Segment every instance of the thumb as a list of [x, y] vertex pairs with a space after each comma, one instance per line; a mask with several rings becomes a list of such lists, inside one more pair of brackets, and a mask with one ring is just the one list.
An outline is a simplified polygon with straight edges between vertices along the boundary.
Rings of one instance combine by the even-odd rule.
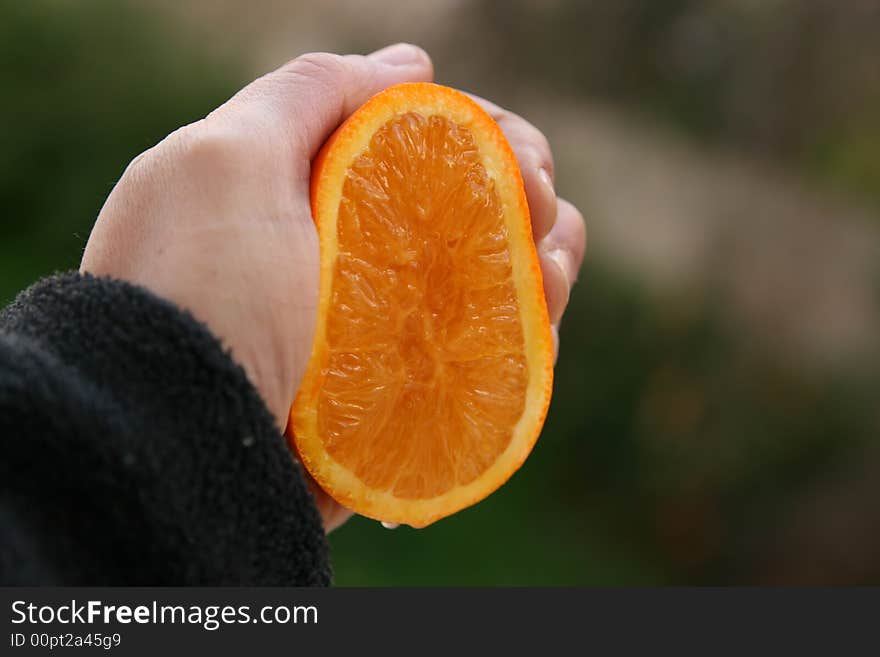
[[280, 131], [275, 137], [290, 139], [298, 148], [296, 155], [307, 165], [333, 131], [352, 113], [372, 96], [390, 86], [405, 82], [432, 81], [433, 65], [427, 53], [414, 45], [399, 43], [379, 50], [366, 56], [323, 53], [309, 53], [299, 57], [248, 85], [213, 114], [233, 120], [240, 125], [242, 121], [256, 120], [261, 127], [271, 132]]

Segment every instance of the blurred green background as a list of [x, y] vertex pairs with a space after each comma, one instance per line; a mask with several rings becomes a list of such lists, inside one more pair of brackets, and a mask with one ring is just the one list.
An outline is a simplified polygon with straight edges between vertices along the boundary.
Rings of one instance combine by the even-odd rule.
[[438, 81], [479, 93], [522, 114], [546, 132], [556, 153], [559, 191], [585, 210], [590, 236], [587, 262], [562, 327], [562, 349], [549, 421], [533, 455], [507, 486], [477, 506], [420, 531], [356, 519], [331, 536], [337, 585], [430, 585], [841, 584], [880, 583], [880, 72], [880, 3], [869, 1], [669, 1], [477, 0], [270, 2], [219, 1], [0, 1], [0, 201], [0, 303], [47, 272], [75, 267], [102, 202], [130, 159], [179, 125], [199, 118], [258, 74], [306, 51], [364, 52], [401, 39], [421, 44], [434, 56]]

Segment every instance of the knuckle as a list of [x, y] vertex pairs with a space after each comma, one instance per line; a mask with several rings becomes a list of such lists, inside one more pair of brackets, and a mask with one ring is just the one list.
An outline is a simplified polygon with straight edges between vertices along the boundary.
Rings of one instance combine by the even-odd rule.
[[246, 146], [240, 132], [226, 126], [222, 121], [201, 121], [181, 128], [172, 133], [158, 145], [162, 162], [166, 168], [184, 175], [189, 183], [198, 185], [209, 184], [213, 186], [223, 185], [223, 181], [234, 178]]
[[515, 123], [516, 119], [519, 117], [508, 110], [490, 101], [484, 99], [480, 99], [480, 102], [484, 107], [497, 122], [502, 125]]
[[573, 235], [573, 245], [575, 253], [581, 253], [585, 250], [587, 241], [587, 226], [585, 218], [583, 214], [578, 208], [568, 201], [560, 198], [558, 202], [560, 206], [560, 213], [564, 211], [568, 215]]
[[577, 256], [583, 253], [586, 244], [587, 232], [586, 222], [581, 212], [570, 202], [562, 198], [557, 198], [557, 217], [553, 228], [545, 239], [547, 249], [564, 248]]
[[579, 209], [572, 203], [566, 199], [558, 196], [558, 205], [560, 214], [564, 212], [572, 216], [576, 221], [583, 222], [583, 216]]
[[149, 166], [149, 164], [156, 156], [157, 147], [154, 146], [140, 153], [131, 160], [122, 174], [121, 179], [126, 179], [130, 178]]
[[551, 150], [547, 141], [540, 132], [532, 128], [530, 132], [524, 130], [519, 133], [517, 141], [521, 155], [521, 160], [523, 165], [533, 167], [536, 169], [544, 168], [550, 174], [551, 178], [554, 176], [554, 162]]
[[241, 141], [236, 132], [221, 127], [213, 124], [201, 124], [179, 132], [177, 140], [176, 149], [184, 161], [199, 164], [213, 162], [223, 163], [236, 157], [241, 148]]
[[553, 176], [553, 166], [552, 157], [549, 156], [549, 152], [539, 147], [540, 146], [530, 142], [526, 149], [526, 161], [532, 164], [535, 169], [545, 168], [551, 176]]
[[544, 133], [534, 125], [524, 118], [522, 116], [508, 112], [505, 117], [505, 121], [508, 123], [511, 133], [515, 135], [523, 142], [538, 150], [546, 157], [552, 159], [552, 150], [549, 141]]
[[343, 56], [322, 52], [313, 52], [304, 54], [290, 61], [282, 67], [284, 72], [296, 78], [309, 80], [322, 85], [330, 85], [335, 78], [344, 71], [347, 64]]
[[527, 132], [529, 140], [533, 145], [537, 152], [542, 164], [552, 172], [554, 165], [552, 150], [549, 141], [541, 131], [531, 124], [524, 121], [527, 127]]
[[167, 135], [156, 144], [138, 155], [129, 163], [122, 177], [138, 176], [166, 166], [176, 159], [176, 155], [182, 151], [190, 139], [192, 131], [197, 130], [202, 121], [177, 128]]

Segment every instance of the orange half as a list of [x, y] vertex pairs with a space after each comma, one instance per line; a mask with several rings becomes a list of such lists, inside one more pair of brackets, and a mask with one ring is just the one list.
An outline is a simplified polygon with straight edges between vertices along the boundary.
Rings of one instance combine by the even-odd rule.
[[392, 87], [371, 98], [336, 131], [313, 163], [310, 203], [320, 239], [320, 289], [316, 330], [310, 362], [292, 409], [288, 432], [303, 464], [328, 495], [357, 513], [383, 521], [422, 527], [479, 501], [503, 484], [526, 459], [540, 432], [551, 397], [553, 344], [525, 193], [517, 161], [498, 125], [480, 106], [460, 92], [436, 84], [414, 83]]

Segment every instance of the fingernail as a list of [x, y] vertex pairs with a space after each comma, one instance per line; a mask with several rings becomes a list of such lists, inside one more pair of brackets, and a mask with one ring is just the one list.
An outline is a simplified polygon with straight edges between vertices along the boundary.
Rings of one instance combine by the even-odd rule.
[[574, 284], [576, 277], [576, 272], [573, 265], [573, 260], [568, 250], [561, 248], [556, 248], [546, 254], [552, 259], [565, 275], [569, 285]]
[[381, 522], [382, 526], [386, 529], [392, 530], [397, 528], [400, 526], [399, 523], [383, 522], [385, 521]]
[[538, 175], [540, 179], [551, 191], [555, 193], [554, 183], [548, 171], [542, 167], [538, 171]]
[[369, 58], [382, 63], [394, 66], [412, 65], [417, 63], [426, 57], [424, 51], [416, 46], [406, 43], [398, 43], [378, 50], [368, 55]]

